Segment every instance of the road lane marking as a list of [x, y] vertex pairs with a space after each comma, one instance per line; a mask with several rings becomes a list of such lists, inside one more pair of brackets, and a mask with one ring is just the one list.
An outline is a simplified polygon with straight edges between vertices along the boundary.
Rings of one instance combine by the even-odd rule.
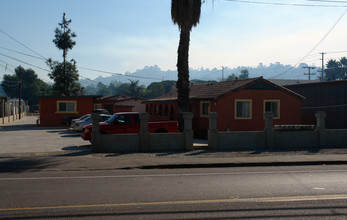
[[150, 202], [140, 202], [126, 203], [104, 204], [78, 205], [54, 206], [32, 207], [10, 208], [4, 208], [0, 209], [0, 212], [13, 211], [35, 210], [54, 209], [58, 209], [81, 208], [111, 207], [126, 206], [130, 206], [153, 205], [162, 205], [185, 204], [194, 204], [205, 203], [228, 202], [287, 202], [298, 201], [321, 200], [330, 200], [343, 199], [347, 199], [347, 195], [319, 195], [315, 196], [302, 196], [280, 197], [271, 197], [249, 198], [238, 198], [230, 197], [229, 199], [201, 200], [174, 201]]
[[343, 173], [347, 172], [346, 170], [326, 170], [304, 171], [289, 171], [283, 170], [285, 171], [281, 171], [249, 172], [240, 172], [218, 173], [185, 173], [177, 174], [179, 173], [165, 174], [146, 174], [124, 175], [115, 175], [93, 176], [68, 176], [34, 177], [0, 177], [0, 181], [23, 180], [45, 180], [68, 179], [91, 179], [112, 178], [126, 178], [149, 177], [166, 177], [189, 176], [206, 176], [229, 175], [238, 175], [261, 174], [279, 174], [284, 175], [290, 173], [310, 173], [329, 172], [327, 173], [335, 172], [339, 172]]
[[326, 200], [343, 199], [347, 199], [347, 195], [315, 195], [313, 196], [299, 196], [279, 197], [270, 197], [250, 198], [238, 198], [230, 197], [230, 199], [237, 201], [256, 201], [273, 202], [277, 202], [296, 201], [300, 201], [319, 200]]

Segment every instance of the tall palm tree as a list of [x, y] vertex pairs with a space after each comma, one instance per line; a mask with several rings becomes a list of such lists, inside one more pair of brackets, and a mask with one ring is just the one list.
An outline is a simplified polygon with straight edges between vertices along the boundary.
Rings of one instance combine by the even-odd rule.
[[179, 125], [181, 132], [183, 129], [183, 117], [182, 113], [190, 111], [189, 110], [189, 64], [188, 60], [189, 52], [190, 32], [192, 28], [198, 24], [200, 19], [201, 9], [202, 0], [171, 0], [171, 15], [173, 23], [178, 25], [180, 32], [180, 39], [178, 49], [178, 57], [177, 61], [178, 79], [176, 85], [177, 92], [178, 96], [178, 100], [177, 102], [179, 114]]

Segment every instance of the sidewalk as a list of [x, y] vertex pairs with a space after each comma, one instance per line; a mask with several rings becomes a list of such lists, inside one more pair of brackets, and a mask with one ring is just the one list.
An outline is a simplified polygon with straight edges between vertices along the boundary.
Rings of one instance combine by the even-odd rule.
[[0, 156], [0, 173], [9, 172], [39, 171], [43, 170], [48, 171], [58, 171], [109, 170], [149, 169], [200, 168], [238, 167], [273, 166], [289, 166], [312, 165], [347, 165], [347, 149], [327, 149], [316, 152], [299, 151], [293, 152], [211, 152], [203, 150], [198, 150], [186, 152], [139, 153], [123, 154], [95, 154], [85, 151], [45, 153], [18, 154], [4, 155]]

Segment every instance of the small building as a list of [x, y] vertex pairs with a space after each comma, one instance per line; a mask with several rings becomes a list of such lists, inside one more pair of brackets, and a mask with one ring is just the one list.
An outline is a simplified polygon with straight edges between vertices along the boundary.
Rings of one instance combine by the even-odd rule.
[[285, 86], [287, 88], [301, 95], [306, 97], [306, 99], [302, 105], [302, 122], [305, 124], [315, 124], [315, 113], [318, 111], [324, 111], [326, 114], [326, 128], [331, 129], [347, 129], [347, 119], [346, 115], [347, 109], [347, 80], [341, 80], [339, 81], [317, 82], [302, 84], [293, 85], [289, 85]]
[[86, 114], [90, 114], [95, 107], [94, 103], [97, 98], [100, 98], [100, 96], [90, 95], [92, 96], [44, 96], [40, 97], [40, 126], [45, 127], [66, 126], [69, 120], [73, 118], [77, 118]]
[[[301, 124], [301, 107], [304, 97], [288, 89], [263, 78], [262, 77], [242, 80], [238, 80], [204, 84], [191, 84], [190, 89], [190, 110], [193, 114], [193, 128], [195, 137], [206, 137], [209, 124], [208, 113], [213, 112], [218, 112], [218, 131], [259, 131], [265, 129], [264, 114], [268, 112], [272, 112], [274, 116], [274, 124]], [[177, 97], [177, 92], [174, 90], [166, 94], [157, 98], [144, 101], [146, 104], [146, 110], [149, 114], [149, 121], [178, 120]]]
[[113, 95], [101, 97], [95, 100], [96, 109], [97, 108], [102, 108], [108, 110], [110, 114], [113, 114], [119, 112], [133, 112], [131, 111], [138, 112], [145, 112], [145, 104], [141, 103], [147, 99], [137, 97], [133, 97], [117, 94], [119, 95]]

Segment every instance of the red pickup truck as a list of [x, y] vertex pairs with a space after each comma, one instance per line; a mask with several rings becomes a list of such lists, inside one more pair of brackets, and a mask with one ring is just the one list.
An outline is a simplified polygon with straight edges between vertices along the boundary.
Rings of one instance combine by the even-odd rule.
[[[101, 122], [99, 125], [101, 134], [109, 134], [132, 133], [139, 133], [140, 129], [140, 120], [138, 112], [125, 112], [121, 113], [117, 113], [113, 115], [110, 119], [105, 122]], [[150, 133], [178, 133], [178, 121], [162, 121], [160, 122], [148, 122], [148, 129]], [[82, 139], [91, 141], [92, 124], [87, 125], [83, 128]]]

